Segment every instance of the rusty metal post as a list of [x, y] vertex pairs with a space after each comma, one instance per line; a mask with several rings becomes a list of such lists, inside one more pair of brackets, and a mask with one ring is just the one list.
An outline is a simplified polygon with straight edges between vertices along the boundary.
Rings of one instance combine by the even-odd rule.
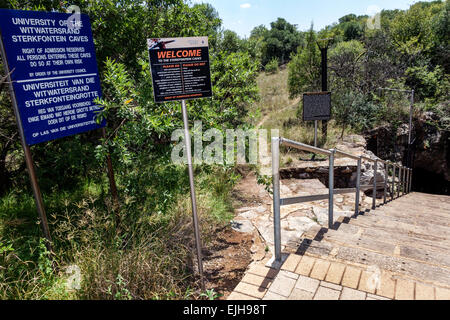
[[1, 32], [0, 33], [0, 44], [1, 54], [6, 74], [6, 79], [9, 85], [9, 89], [14, 112], [21, 140], [21, 142], [24, 152], [26, 165], [29, 175], [32, 187], [41, 227], [43, 233], [46, 240], [46, 244], [47, 250], [51, 253], [53, 253], [52, 246], [52, 239], [50, 233], [49, 227], [41, 192], [38, 181], [30, 148], [26, 142], [20, 114], [11, 77], [11, 73], [3, 43]]
[[199, 271], [202, 290], [205, 291], [205, 281], [203, 272], [202, 251], [202, 243], [200, 233], [199, 219], [197, 211], [197, 205], [195, 189], [193, 163], [192, 164], [191, 137], [189, 131], [189, 126], [187, 108], [185, 99], [181, 101], [184, 126], [184, 131], [186, 147], [188, 168], [190, 187], [191, 200], [193, 215], [193, 220], [194, 230], [196, 245], [198, 264], [198, 269]]

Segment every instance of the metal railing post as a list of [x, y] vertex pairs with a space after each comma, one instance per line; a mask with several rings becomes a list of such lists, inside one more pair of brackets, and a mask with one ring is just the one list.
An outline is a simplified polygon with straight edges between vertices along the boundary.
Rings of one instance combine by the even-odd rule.
[[385, 163], [385, 170], [384, 187], [384, 198], [383, 200], [385, 205], [387, 202], [387, 189], [388, 173], [388, 165], [389, 164]]
[[411, 193], [411, 181], [412, 177], [411, 174], [412, 170], [410, 167], [409, 172], [408, 187], [408, 193]]
[[275, 260], [279, 262], [281, 261], [281, 233], [280, 210], [280, 178], [279, 174], [280, 154], [280, 137], [272, 138], [271, 150], [272, 152], [272, 169], [273, 191], [273, 206], [274, 218], [274, 240], [275, 256]]
[[413, 169], [410, 169], [410, 174], [409, 189], [411, 193], [412, 191], [412, 187], [413, 173]]
[[361, 170], [362, 164], [362, 160], [361, 156], [358, 160], [357, 165], [357, 177], [356, 184], [355, 211], [355, 216], [358, 216], [360, 211], [359, 207], [360, 199], [360, 195], [361, 177]]
[[406, 174], [405, 167], [403, 167], [402, 170], [402, 181], [401, 196], [404, 196], [405, 192], [405, 178]]
[[401, 197], [400, 196], [401, 188], [401, 182], [402, 170], [402, 166], [399, 166], [399, 174], [397, 188], [397, 198]]
[[396, 166], [397, 165], [393, 164], [393, 168], [392, 181], [391, 185], [392, 185], [391, 197], [391, 201], [393, 201], [395, 197], [395, 184], [396, 170]]
[[403, 181], [404, 179], [403, 195], [406, 195], [407, 193], [407, 179], [408, 171], [406, 170], [408, 170], [405, 166], [404, 170], [404, 174]]
[[407, 168], [403, 167], [402, 176], [402, 187], [401, 192], [402, 190], [402, 197], [405, 193], [405, 183], [406, 169]]
[[374, 173], [373, 191], [372, 194], [373, 199], [372, 202], [372, 209], [376, 209], [376, 205], [377, 187], [377, 174], [378, 160], [375, 160]]
[[333, 148], [329, 157], [329, 212], [328, 223], [329, 229], [332, 229], [334, 223], [333, 219], [334, 199], [334, 159], [335, 151]]
[[406, 179], [405, 183], [406, 185], [405, 189], [407, 194], [409, 194], [409, 168], [407, 168], [406, 171]]
[[412, 191], [412, 169], [410, 169], [409, 175], [410, 173], [409, 186], [409, 193], [413, 192]]
[[406, 185], [405, 190], [406, 188], [406, 194], [409, 194], [409, 179], [410, 177], [409, 172], [409, 168], [407, 168], [406, 171]]
[[401, 196], [403, 197], [405, 194], [405, 182], [406, 172], [405, 167], [403, 167], [402, 176], [402, 192]]

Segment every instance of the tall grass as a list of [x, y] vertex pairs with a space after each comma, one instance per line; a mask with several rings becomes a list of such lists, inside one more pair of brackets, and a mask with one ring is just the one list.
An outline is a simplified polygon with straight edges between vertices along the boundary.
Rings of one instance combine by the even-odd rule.
[[[18, 190], [0, 198], [0, 299], [175, 299], [198, 298], [200, 294], [195, 274], [194, 239], [192, 228], [192, 214], [190, 198], [185, 186], [171, 196], [165, 212], [149, 210], [146, 201], [137, 204], [122, 194], [123, 203], [120, 213], [125, 219], [127, 215], [136, 219], [135, 223], [121, 226], [121, 233], [116, 232], [114, 216], [105, 177], [95, 181], [87, 180], [67, 192], [61, 189], [43, 193], [52, 234], [54, 254], [50, 260], [44, 241], [40, 238], [41, 234], [33, 199], [31, 194]], [[203, 239], [206, 245], [213, 238], [216, 230], [225, 226], [232, 216], [230, 192], [238, 177], [231, 169], [204, 167], [196, 171], [196, 183], [198, 194], [198, 205]], [[80, 279], [79, 288], [69, 286], [72, 274], [67, 273], [68, 269], [79, 270]], [[185, 174], [185, 168], [171, 166], [174, 175]], [[152, 185], [156, 181], [148, 181], [146, 189], [151, 194]], [[52, 267], [52, 260], [56, 261], [56, 271]]]
[[[304, 122], [302, 119], [302, 112], [301, 107], [302, 103], [301, 98], [290, 99], [287, 85], [288, 71], [286, 68], [281, 68], [280, 72], [276, 74], [261, 73], [258, 79], [258, 84], [261, 94], [261, 100], [252, 107], [256, 109], [260, 109], [261, 117], [253, 122], [266, 129], [279, 129], [282, 136], [296, 141], [308, 144], [314, 144], [314, 122]], [[328, 132], [326, 140], [321, 134], [321, 126], [319, 121], [318, 136], [318, 143], [320, 147], [329, 148], [334, 147], [339, 140], [342, 129], [337, 126], [334, 120], [331, 120], [328, 125]], [[346, 134], [351, 133], [350, 128], [345, 131]]]

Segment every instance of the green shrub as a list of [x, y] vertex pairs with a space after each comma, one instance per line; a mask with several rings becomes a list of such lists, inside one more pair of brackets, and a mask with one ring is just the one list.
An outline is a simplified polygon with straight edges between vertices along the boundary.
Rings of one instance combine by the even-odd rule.
[[279, 62], [277, 58], [273, 58], [265, 67], [265, 72], [271, 74], [276, 74], [278, 72], [279, 68]]

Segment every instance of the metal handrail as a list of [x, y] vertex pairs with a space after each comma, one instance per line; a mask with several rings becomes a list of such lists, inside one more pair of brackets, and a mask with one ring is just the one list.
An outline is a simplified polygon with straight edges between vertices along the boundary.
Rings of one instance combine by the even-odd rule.
[[[372, 159], [365, 156], [356, 156], [346, 152], [335, 149], [327, 150], [305, 144], [284, 138], [278, 137], [272, 139], [272, 168], [274, 219], [274, 235], [275, 257], [276, 261], [281, 261], [281, 228], [280, 207], [293, 204], [323, 200], [328, 198], [329, 202], [328, 225], [331, 230], [334, 224], [333, 214], [334, 206], [334, 194], [343, 194], [355, 192], [355, 215], [359, 215], [360, 192], [366, 190], [373, 188], [372, 196], [373, 200], [371, 209], [376, 210], [377, 175], [378, 167], [378, 163], [384, 164], [384, 169], [386, 173], [386, 177], [384, 183], [384, 192], [383, 203], [387, 204], [387, 197], [389, 169], [392, 165], [393, 173], [391, 183], [392, 190], [391, 195], [391, 201], [395, 200], [395, 186], [398, 168], [397, 191], [397, 198], [402, 196], [411, 192], [413, 170], [391, 162], [380, 159]], [[280, 195], [280, 145], [292, 147], [301, 150], [324, 155], [329, 156], [329, 194], [295, 197], [282, 199]], [[357, 175], [356, 188], [334, 189], [334, 160], [335, 156], [342, 156], [357, 160]], [[374, 180], [373, 185], [369, 185], [361, 186], [361, 169], [363, 160], [375, 163], [374, 168]]]
[[285, 145], [291, 147], [305, 151], [309, 151], [310, 152], [319, 154], [328, 155], [328, 156], [332, 153], [328, 150], [327, 150], [301, 143], [291, 140], [283, 138], [278, 138], [280, 139], [280, 143]]

